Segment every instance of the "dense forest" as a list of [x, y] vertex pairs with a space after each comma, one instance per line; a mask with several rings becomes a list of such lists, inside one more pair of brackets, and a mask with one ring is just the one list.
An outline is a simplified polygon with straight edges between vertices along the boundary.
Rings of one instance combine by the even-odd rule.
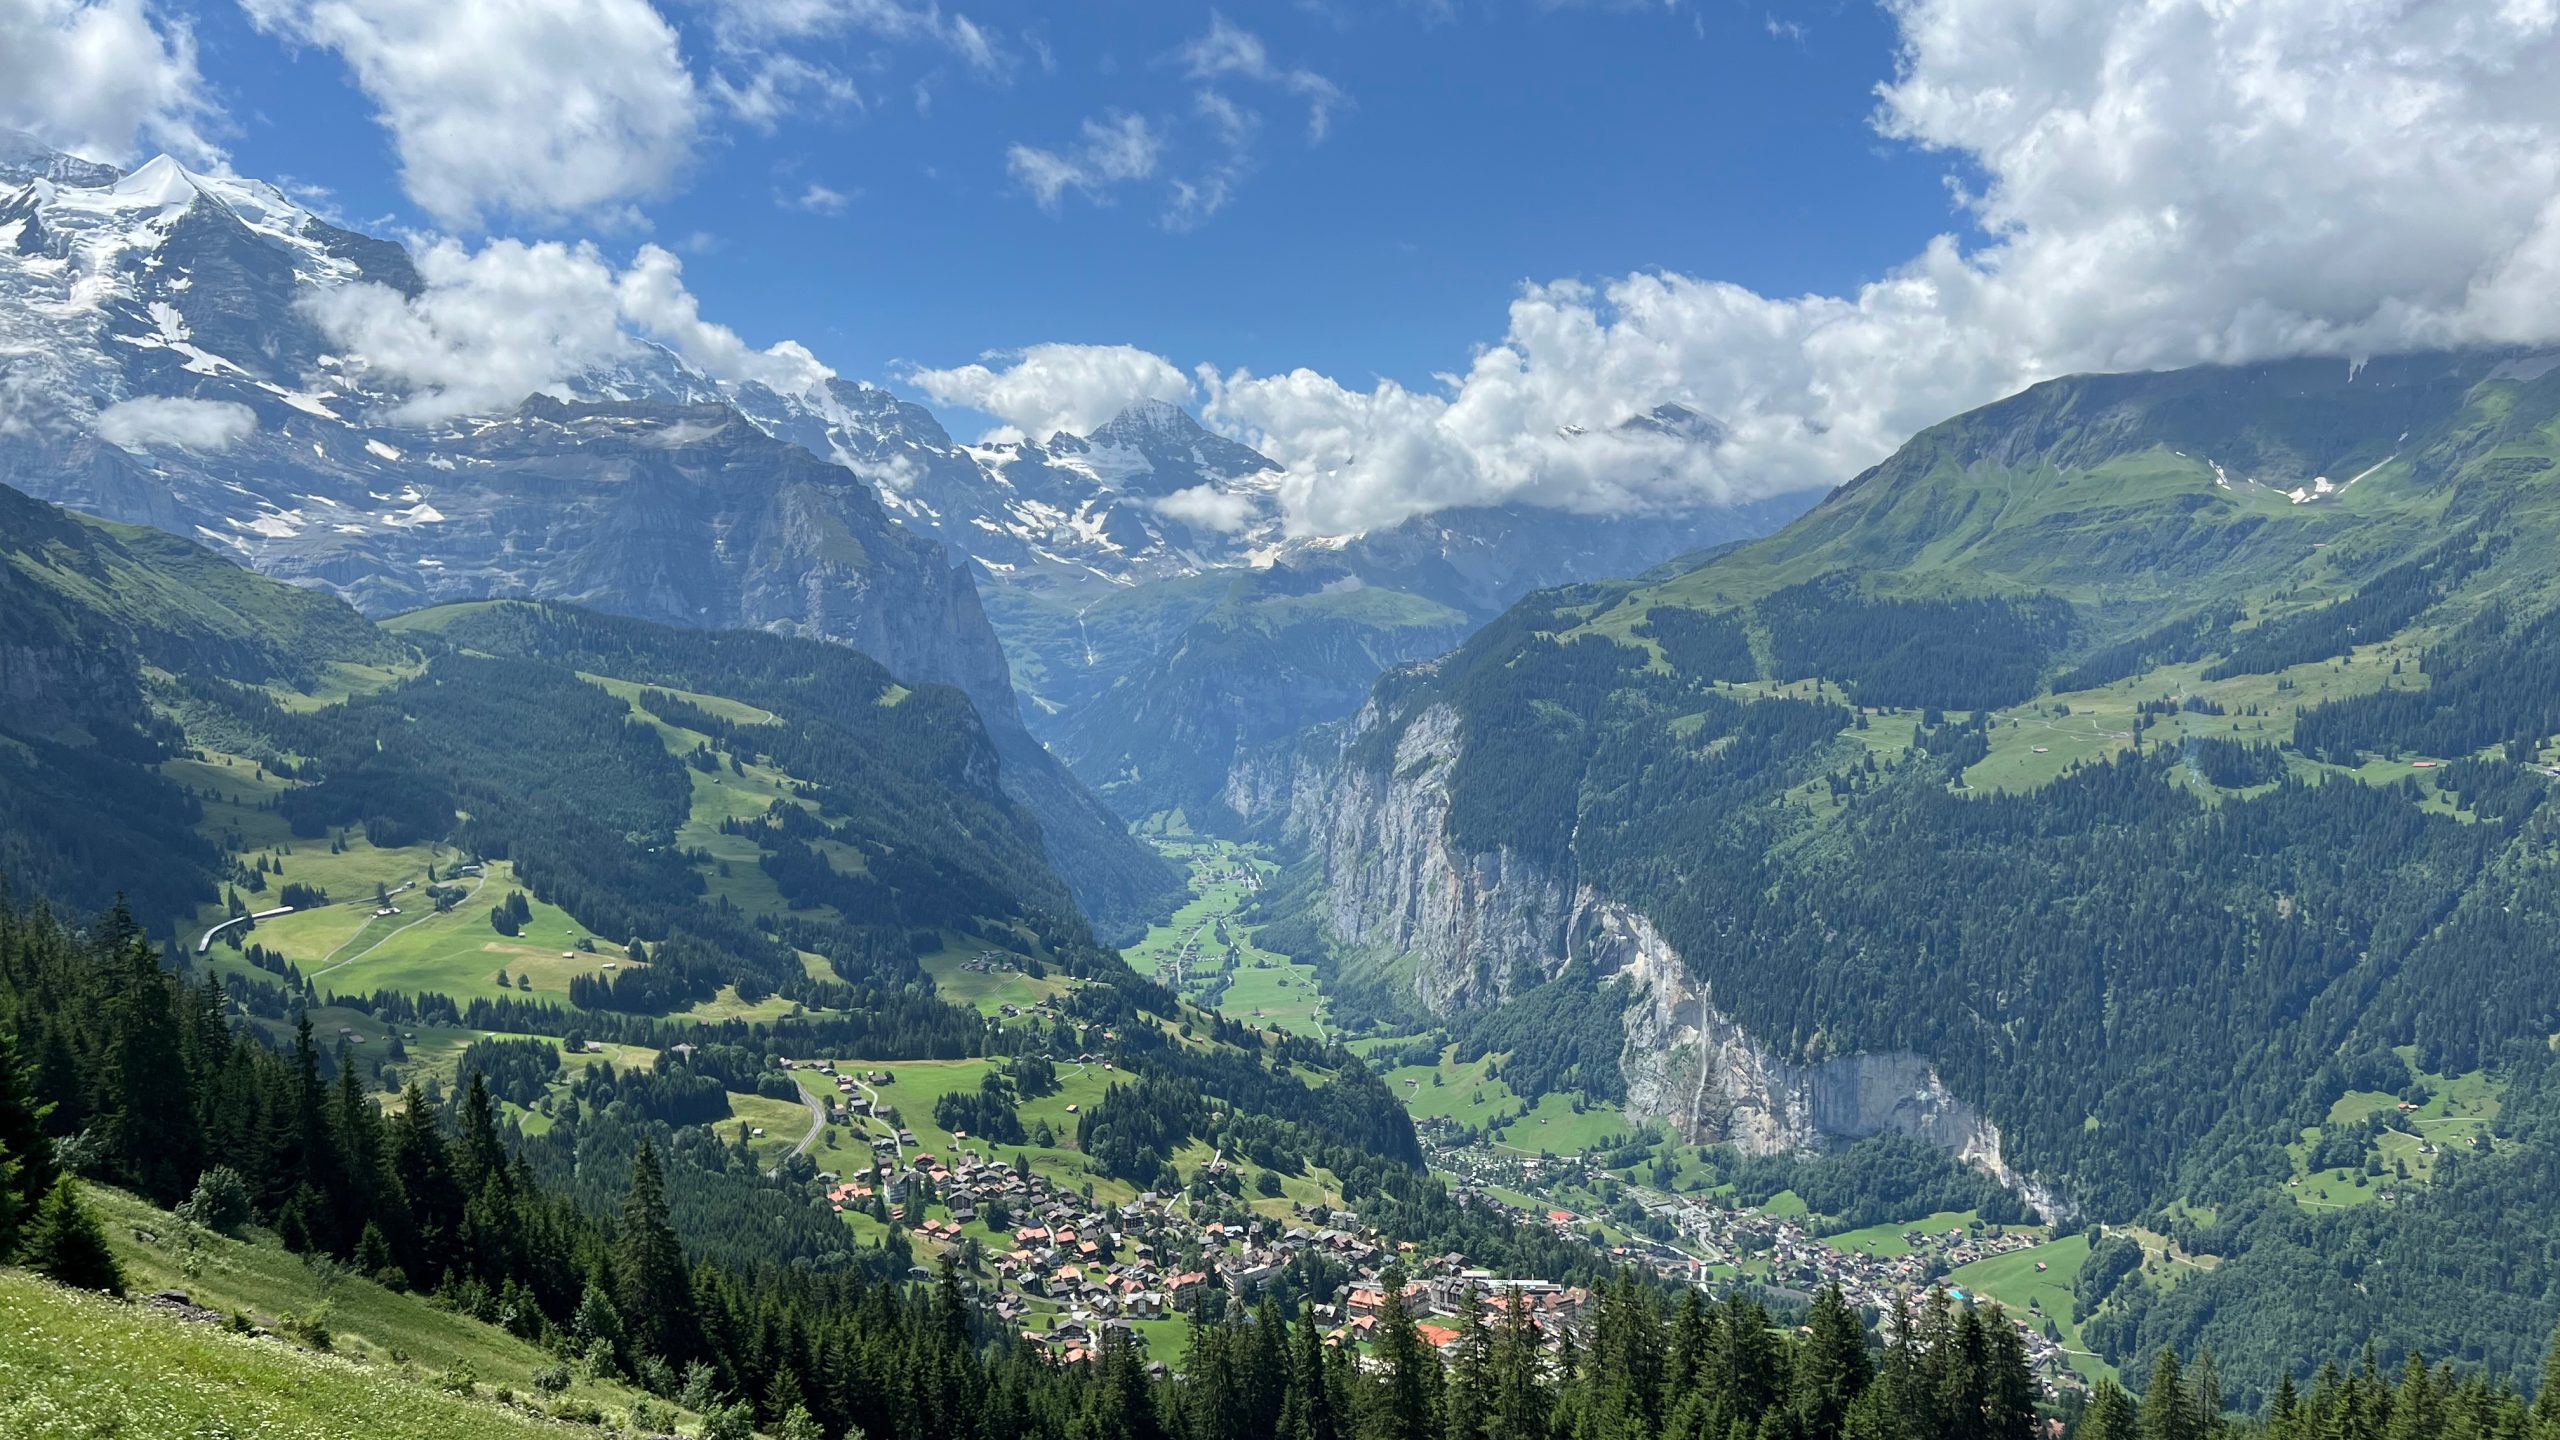
[[[703, 1204], [726, 1168], [707, 1132], [635, 1125], [611, 1102], [584, 1123], [630, 1129], [625, 1183], [604, 1195], [594, 1152], [570, 1173], [544, 1158], [560, 1141], [513, 1137], [479, 1073], [446, 1108], [413, 1088], [389, 1115], [357, 1083], [356, 1067], [325, 1062], [305, 1021], [281, 1053], [234, 1024], [219, 990], [170, 971], [121, 912], [78, 934], [39, 914], [0, 913], [0, 1248], [71, 1284], [117, 1289], [121, 1278], [68, 1173], [121, 1185], [219, 1228], [269, 1224], [289, 1247], [338, 1257], [367, 1274], [698, 1408], [793, 1435], [1160, 1437], [1336, 1440], [1756, 1434], [2026, 1440], [2038, 1405], [2016, 1328], [1996, 1311], [1954, 1307], [1940, 1294], [1917, 1314], [1895, 1316], [1882, 1352], [1835, 1293], [1818, 1298], [1799, 1338], [1740, 1296], [1710, 1308], [1692, 1291], [1667, 1313], [1659, 1291], [1624, 1278], [1606, 1286], [1587, 1325], [1544, 1334], [1524, 1303], [1464, 1313], [1445, 1368], [1390, 1273], [1370, 1366], [1325, 1343], [1312, 1305], [1288, 1322], [1274, 1297], [1198, 1317], [1189, 1366], [1178, 1378], [1151, 1377], [1117, 1331], [1092, 1363], [1062, 1366], [1018, 1347], [976, 1314], [957, 1269], [911, 1286], [892, 1250], [878, 1264], [814, 1265], [790, 1241], [795, 1225], [842, 1229], [820, 1210], [740, 1203], [761, 1190], [735, 1176], [716, 1226], [736, 1242], [710, 1251], [684, 1240], [685, 1176]], [[501, 1048], [487, 1058], [511, 1070], [530, 1058]]]
[[2058, 597], [1935, 599], [1879, 599], [1860, 596], [1853, 585], [1837, 577], [1780, 590], [1759, 603], [1757, 613], [1768, 629], [1776, 678], [1822, 676], [1839, 682], [1857, 705], [1976, 709], [2016, 703], [2035, 693], [2051, 658], [2070, 637], [2075, 622], [2071, 606]]
[[[1391, 676], [1378, 695], [1390, 718], [1450, 704], [1465, 730], [1449, 785], [1448, 839], [1461, 854], [1509, 849], [1570, 890], [1583, 887], [1639, 905], [1727, 1013], [1779, 1056], [1802, 1063], [1857, 1052], [1914, 1052], [1997, 1122], [2007, 1164], [2061, 1185], [2085, 1218], [2173, 1228], [2222, 1266], [2176, 1287], [2128, 1286], [2086, 1332], [2117, 1363], [2140, 1367], [2162, 1349], [2210, 1345], [2231, 1364], [2244, 1398], [2267, 1399], [2287, 1353], [2351, 1362], [2369, 1339], [2524, 1373], [2560, 1308], [2548, 1206], [2528, 1201], [2556, 1159], [2541, 1081], [2560, 1014], [2560, 927], [2550, 783], [2528, 761], [2560, 726], [2560, 615], [2523, 619], [2493, 605], [2426, 652], [2427, 686], [2399, 686], [2301, 711], [2299, 753], [2239, 736], [2159, 743], [2148, 701], [2123, 749], [2019, 793], [1967, 789], [1964, 775], [2018, 719], [1740, 696], [1580, 626], [1610, 595], [1585, 588], [1532, 597], [1431, 672]], [[2510, 1095], [2490, 1137], [2381, 1206], [2310, 1211], [2282, 1189], [2298, 1162], [2284, 1151], [2349, 1091], [2477, 1072]], [[1614, 1094], [1607, 1064], [1624, 1035], [1584, 1015], [1570, 988], [1523, 983], [1501, 1007], [1452, 1019], [1472, 1055], [1516, 1045], [1505, 1080]], [[2493, 547], [2462, 544], [2371, 583], [2371, 606], [2422, 604]], [[2325, 781], [2304, 758], [2355, 764], [2374, 753], [2471, 756], [2389, 785]], [[2222, 621], [2187, 617], [2128, 644], [2131, 657], [2193, 653]], [[1889, 1219], [1865, 1190], [1923, 1193], [1881, 1171], [1830, 1187], [1835, 1212]], [[2485, 1249], [2462, 1215], [2509, 1214], [2524, 1245]], [[1384, 764], [1399, 728], [1393, 719], [1358, 740], [1348, 763]], [[2362, 1168], [2370, 1148], [2339, 1135], [2324, 1163]], [[1943, 613], [1959, 644], [1983, 632], [1980, 615]], [[2321, 623], [2364, 626], [2362, 601]]]

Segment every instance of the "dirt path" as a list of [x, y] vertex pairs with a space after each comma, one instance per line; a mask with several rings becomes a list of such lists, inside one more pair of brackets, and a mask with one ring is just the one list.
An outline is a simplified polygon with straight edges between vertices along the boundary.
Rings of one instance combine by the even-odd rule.
[[486, 881], [484, 876], [474, 877], [473, 890], [449, 911], [432, 911], [418, 919], [392, 930], [355, 955], [334, 964], [326, 963], [336, 956], [335, 950], [323, 959], [323, 968], [308, 972], [305, 978], [314, 980], [360, 961], [389, 941], [410, 929], [459, 912], [476, 899]]

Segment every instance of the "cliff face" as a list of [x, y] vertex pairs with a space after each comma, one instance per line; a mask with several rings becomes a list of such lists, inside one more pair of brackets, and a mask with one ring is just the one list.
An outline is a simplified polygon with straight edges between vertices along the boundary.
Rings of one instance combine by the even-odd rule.
[[1499, 1003], [1524, 966], [1543, 976], [1562, 966], [1573, 897], [1568, 880], [1547, 874], [1508, 851], [1462, 855], [1447, 841], [1448, 779], [1461, 747], [1459, 716], [1445, 705], [1419, 711], [1400, 731], [1390, 763], [1379, 770], [1349, 762], [1347, 748], [1383, 722], [1374, 705], [1360, 713], [1333, 755], [1321, 744], [1307, 745], [1283, 762], [1269, 759], [1243, 766], [1228, 787], [1228, 802], [1250, 819], [1276, 803], [1285, 807], [1283, 831], [1321, 857], [1326, 877], [1323, 920], [1332, 939], [1346, 949], [1382, 958], [1411, 957], [1416, 995], [1435, 1014]]
[[2050, 1219], [2070, 1213], [2070, 1201], [2057, 1191], [2013, 1170], [2004, 1159], [1999, 1127], [1946, 1087], [1926, 1057], [1907, 1052], [1853, 1054], [1797, 1064], [1777, 1055], [1715, 1006], [1712, 987], [1696, 980], [1643, 916], [1584, 891], [1575, 922], [1576, 946], [1603, 977], [1626, 977], [1634, 987], [1620, 1064], [1628, 1086], [1627, 1114], [1633, 1122], [1660, 1118], [1691, 1143], [1728, 1143], [1743, 1154], [1808, 1153], [1838, 1143], [1896, 1131], [1932, 1144], [2013, 1189]]
[[1633, 1124], [1661, 1119], [1688, 1143], [1728, 1143], [1744, 1154], [1809, 1153], [1894, 1130], [1922, 1140], [2008, 1185], [2049, 1217], [2069, 1213], [2069, 1199], [2007, 1165], [1997, 1125], [1947, 1088], [1926, 1056], [1904, 1052], [1851, 1054], [1802, 1063], [1784, 1058], [1715, 1006], [1713, 994], [1637, 910], [1508, 851], [1461, 854], [1447, 840], [1448, 784], [1463, 743], [1459, 716], [1446, 705], [1427, 705], [1406, 721], [1385, 767], [1359, 764], [1355, 754], [1376, 755], [1375, 731], [1391, 723], [1373, 703], [1343, 732], [1247, 758], [1230, 777], [1226, 802], [1313, 853], [1323, 864], [1322, 919], [1333, 942], [1351, 952], [1410, 966], [1414, 996], [1436, 1014], [1500, 1003], [1521, 973], [1549, 977], [1580, 957], [1604, 980], [1625, 978], [1633, 990], [1620, 1060]]

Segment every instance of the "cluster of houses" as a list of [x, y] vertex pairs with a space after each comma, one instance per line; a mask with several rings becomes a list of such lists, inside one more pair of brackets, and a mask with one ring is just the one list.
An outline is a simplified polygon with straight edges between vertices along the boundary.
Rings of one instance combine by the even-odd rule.
[[[992, 1238], [981, 1228], [981, 1262], [994, 1281], [991, 1306], [998, 1318], [1021, 1329], [1025, 1339], [1072, 1363], [1093, 1351], [1105, 1330], [1194, 1314], [1213, 1289], [1232, 1303], [1251, 1304], [1263, 1286], [1281, 1278], [1304, 1255], [1319, 1254], [1352, 1278], [1345, 1291], [1316, 1305], [1336, 1344], [1360, 1344], [1374, 1331], [1383, 1302], [1380, 1276], [1393, 1264], [1412, 1277], [1404, 1295], [1426, 1341], [1444, 1347], [1459, 1339], [1456, 1327], [1443, 1323], [1472, 1289], [1495, 1305], [1520, 1292], [1544, 1325], [1570, 1323], [1590, 1297], [1580, 1288], [1502, 1279], [1469, 1267], [1463, 1255], [1418, 1256], [1409, 1243], [1389, 1242], [1345, 1211], [1299, 1206], [1288, 1215], [1196, 1222], [1184, 1200], [1147, 1191], [1118, 1206], [1097, 1202], [1045, 1175], [962, 1145], [947, 1157], [916, 1151], [912, 1135], [879, 1138], [879, 1166], [871, 1175], [818, 1177], [834, 1210], [881, 1211], [908, 1229], [924, 1250], [937, 1252], [963, 1245], [973, 1222], [989, 1216], [1003, 1220]], [[927, 1213], [927, 1196], [944, 1214]]]
[[[1746, 1256], [1765, 1273], [1765, 1285], [1779, 1296], [1808, 1300], [1820, 1290], [1836, 1284], [1850, 1304], [1886, 1316], [1897, 1300], [1915, 1301], [1961, 1265], [2033, 1248], [2045, 1242], [2040, 1231], [1958, 1226], [1934, 1232], [1911, 1229], [1898, 1244], [1877, 1250], [1814, 1238], [1800, 1223], [1748, 1208], [1724, 1208], [1698, 1197], [1669, 1195], [1642, 1185], [1625, 1184], [1657, 1232], [1674, 1236], [1670, 1242], [1637, 1235], [1604, 1246], [1621, 1263], [1643, 1265], [1672, 1280], [1707, 1285]], [[1533, 1195], [1595, 1187], [1603, 1172], [1590, 1156], [1528, 1156], [1480, 1145], [1435, 1148], [1433, 1165], [1470, 1183], [1461, 1193], [1488, 1204], [1502, 1204], [1493, 1186]], [[2080, 1385], [2061, 1343], [2043, 1333], [2047, 1317], [2031, 1302], [2026, 1313], [2010, 1315], [2023, 1335], [2031, 1365], [2050, 1390]], [[1594, 1217], [1551, 1206], [1529, 1216], [1563, 1234], [1589, 1237]]]

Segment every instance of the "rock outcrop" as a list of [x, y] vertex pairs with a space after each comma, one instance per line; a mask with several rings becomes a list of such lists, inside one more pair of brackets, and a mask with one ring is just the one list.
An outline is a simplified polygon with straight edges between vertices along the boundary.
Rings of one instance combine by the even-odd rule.
[[1347, 728], [1250, 757], [1234, 769], [1226, 803], [1313, 854], [1323, 864], [1322, 919], [1330, 939], [1348, 953], [1411, 969], [1413, 994], [1430, 1011], [1442, 1014], [1499, 1003], [1525, 977], [1548, 978], [1579, 959], [1604, 980], [1624, 978], [1632, 989], [1621, 1059], [1630, 1122], [1662, 1121], [1689, 1143], [1728, 1143], [1744, 1154], [1806, 1154], [1887, 1132], [1913, 1135], [2004, 1183], [2049, 1217], [2070, 1212], [2067, 1196], [2008, 1166], [1997, 1125], [1947, 1087], [1927, 1057], [1906, 1052], [1846, 1054], [1801, 1063], [1784, 1057], [1715, 1006], [1713, 994], [1638, 910], [1510, 851], [1463, 854], [1446, 837], [1450, 777], [1463, 750], [1462, 719], [1444, 703], [1420, 707], [1398, 729], [1374, 700]]
[[1711, 986], [1696, 980], [1643, 915], [1584, 891], [1576, 910], [1575, 947], [1602, 977], [1628, 979], [1633, 989], [1620, 1065], [1627, 1084], [1626, 1112], [1631, 1121], [1662, 1120], [1689, 1142], [1729, 1144], [1745, 1155], [1814, 1152], [1835, 1144], [1895, 1131], [1925, 1141], [2011, 1188], [2050, 1220], [2070, 1213], [2068, 1197], [2007, 1165], [1998, 1126], [1948, 1088], [1926, 1057], [1908, 1052], [1857, 1053], [1798, 1063], [1777, 1055], [1716, 1007]]

